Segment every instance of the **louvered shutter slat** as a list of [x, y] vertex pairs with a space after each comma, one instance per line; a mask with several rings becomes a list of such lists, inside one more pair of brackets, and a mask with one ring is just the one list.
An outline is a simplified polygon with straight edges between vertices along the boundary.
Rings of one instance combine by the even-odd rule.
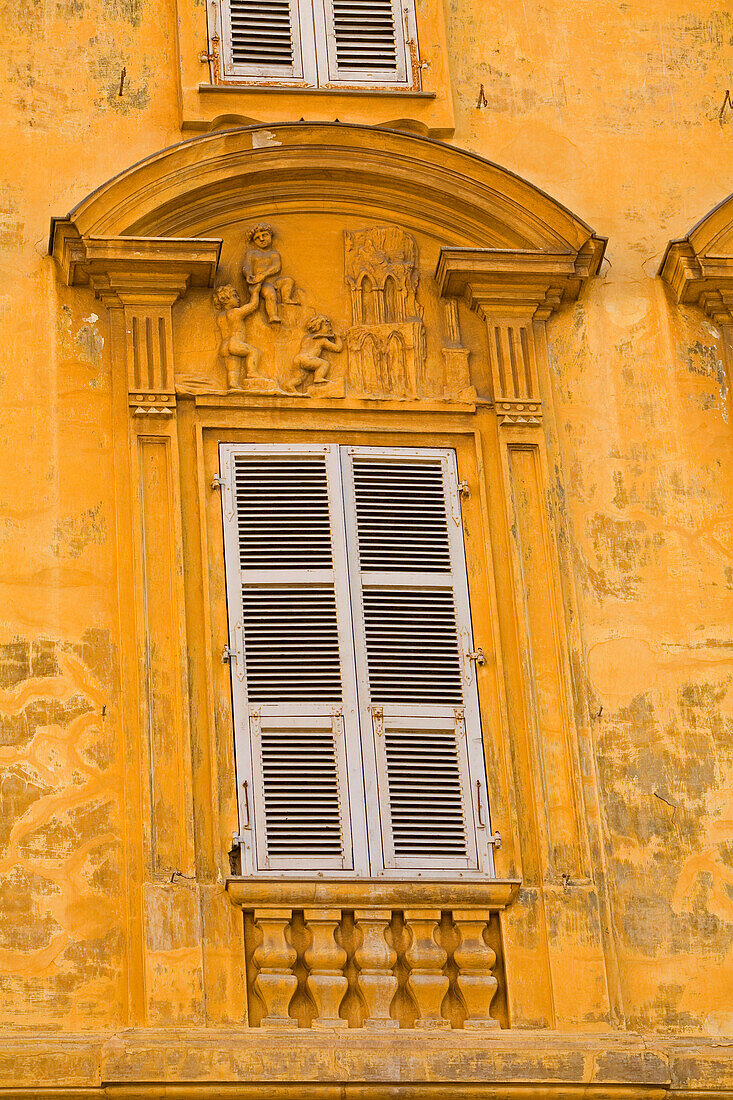
[[222, 22], [225, 62], [225, 76], [284, 79], [299, 79], [303, 77], [298, 0], [222, 0]]
[[406, 58], [401, 6], [393, 0], [324, 0], [328, 22], [327, 41], [330, 79], [337, 81], [364, 83], [404, 83], [406, 79]]
[[279, 454], [265, 447], [233, 455], [231, 466], [233, 522], [229, 529], [229, 542], [235, 542], [236, 569], [228, 575], [239, 578], [239, 607], [232, 610], [243, 631], [243, 688], [251, 746], [252, 794], [255, 822], [256, 870], [341, 869], [351, 866], [350, 822], [345, 748], [342, 725], [344, 648], [337, 590], [333, 534], [334, 501], [340, 505], [340, 485], [332, 483], [325, 451], [308, 454]]
[[360, 596], [364, 674], [368, 685], [369, 708], [379, 713], [379, 726], [372, 726], [384, 856], [387, 866], [399, 868], [469, 869], [477, 865], [465, 723], [466, 692], [460, 645], [467, 635], [467, 623], [459, 630], [457, 600], [466, 572], [458, 549], [453, 512], [449, 527], [447, 458], [424, 454], [419, 458], [353, 448], [350, 464]]
[[267, 4], [259, 0], [255, 4], [248, 0], [229, 0], [231, 17], [231, 44], [233, 61], [237, 65], [292, 67], [293, 59], [291, 8], [289, 0], [268, 0]]

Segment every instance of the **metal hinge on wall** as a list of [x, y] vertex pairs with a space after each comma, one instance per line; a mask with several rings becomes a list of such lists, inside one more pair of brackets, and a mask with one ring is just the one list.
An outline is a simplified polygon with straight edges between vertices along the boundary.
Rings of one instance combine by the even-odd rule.
[[223, 489], [226, 485], [225, 479], [219, 475], [215, 475], [212, 479], [211, 484], [211, 490], [219, 490]]

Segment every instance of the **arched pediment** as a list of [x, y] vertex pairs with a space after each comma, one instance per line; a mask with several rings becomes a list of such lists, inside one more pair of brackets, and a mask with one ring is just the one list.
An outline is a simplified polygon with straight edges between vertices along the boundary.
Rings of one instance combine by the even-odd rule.
[[678, 302], [699, 305], [719, 323], [730, 324], [733, 318], [733, 193], [716, 206], [697, 223], [684, 238], [669, 242], [658, 274], [668, 283]]
[[592, 256], [591, 267], [597, 267], [604, 244], [585, 223], [539, 189], [502, 168], [479, 157], [434, 140], [396, 132], [349, 125], [296, 123], [269, 127], [248, 127], [207, 135], [172, 146], [123, 171], [83, 199], [59, 225], [70, 223], [81, 238], [124, 236], [166, 238], [216, 237], [231, 222], [278, 212], [353, 212], [427, 233], [452, 246], [535, 251], [576, 255], [582, 251]]

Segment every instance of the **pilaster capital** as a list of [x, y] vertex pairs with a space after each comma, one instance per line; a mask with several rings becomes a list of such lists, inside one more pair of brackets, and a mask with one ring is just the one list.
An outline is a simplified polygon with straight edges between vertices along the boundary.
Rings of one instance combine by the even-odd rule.
[[52, 226], [51, 251], [59, 266], [66, 284], [72, 286], [89, 285], [104, 304], [109, 306], [122, 305], [144, 309], [149, 306], [170, 306], [191, 287], [213, 287], [222, 244], [221, 240], [201, 238], [105, 237], [82, 236], [69, 219], [55, 221]]
[[435, 276], [442, 297], [464, 299], [471, 308], [486, 318], [499, 316], [526, 319], [547, 320], [560, 305], [577, 297], [583, 280], [597, 273], [606, 242], [592, 235], [579, 250], [572, 252], [552, 252], [523, 249], [485, 249], [445, 247], [441, 249]]
[[690, 238], [671, 241], [668, 245], [659, 270], [659, 275], [669, 286], [677, 303], [699, 306], [715, 322], [722, 325], [733, 323], [733, 254], [713, 255], [697, 249]]

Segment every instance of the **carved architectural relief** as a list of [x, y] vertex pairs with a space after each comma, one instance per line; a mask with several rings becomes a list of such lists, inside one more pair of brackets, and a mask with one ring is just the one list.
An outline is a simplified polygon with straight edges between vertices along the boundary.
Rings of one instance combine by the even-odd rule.
[[447, 400], [474, 402], [477, 396], [475, 387], [471, 383], [469, 364], [470, 350], [462, 345], [458, 307], [458, 302], [454, 299], [447, 299], [443, 301], [445, 342], [442, 352], [444, 362], [443, 397]]
[[[333, 364], [324, 357], [324, 352], [340, 353], [343, 348], [343, 339], [333, 331], [331, 319], [317, 314], [306, 323], [299, 350], [292, 361], [293, 375], [285, 386], [285, 392], [298, 396], [345, 397], [345, 382], [343, 378], [333, 378]], [[305, 392], [300, 388], [306, 384]]]
[[216, 289], [213, 296], [214, 307], [217, 311], [216, 320], [222, 338], [218, 353], [226, 366], [228, 391], [234, 392], [276, 393], [283, 392], [275, 381], [257, 373], [261, 355], [261, 351], [247, 342], [245, 324], [246, 318], [258, 309], [260, 298], [260, 287], [255, 285], [250, 301], [243, 305], [236, 289], [228, 284]]
[[255, 306], [261, 301], [267, 321], [272, 324], [281, 324], [283, 319], [278, 312], [278, 304], [300, 305], [298, 299], [294, 297], [295, 283], [292, 278], [282, 275], [282, 259], [279, 251], [273, 247], [274, 231], [273, 227], [267, 223], [259, 223], [249, 230], [247, 236], [248, 246], [244, 255], [242, 274]]
[[345, 274], [351, 297], [352, 326], [347, 335], [349, 357], [348, 386], [358, 395], [369, 398], [397, 397], [415, 399], [421, 396], [424, 390], [427, 350], [425, 327], [422, 320], [423, 310], [416, 297], [419, 280], [417, 243], [412, 236], [396, 226], [376, 226], [354, 232], [344, 232]]

